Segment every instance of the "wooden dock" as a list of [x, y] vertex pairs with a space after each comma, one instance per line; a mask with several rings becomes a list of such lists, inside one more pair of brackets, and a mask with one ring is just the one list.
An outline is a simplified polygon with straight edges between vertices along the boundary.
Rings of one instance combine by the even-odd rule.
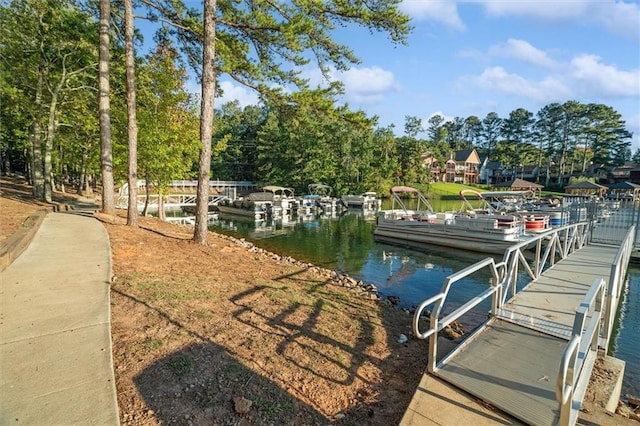
[[[609, 280], [613, 263], [618, 255], [618, 247], [599, 245], [588, 245], [574, 252], [545, 271], [508, 302], [500, 307], [481, 332], [469, 339], [431, 374], [426, 373], [403, 418], [401, 425], [458, 424], [462, 421], [477, 424], [511, 424], [554, 425], [561, 423], [559, 403], [556, 396], [557, 380], [563, 355], [574, 332], [576, 312], [597, 279]], [[455, 400], [450, 396], [453, 388], [463, 390], [462, 395], [473, 395], [459, 398], [477, 398], [483, 405], [498, 408], [514, 418], [502, 416], [485, 409], [455, 413], [463, 403], [446, 404], [451, 410], [439, 409], [444, 400]], [[579, 357], [585, 358], [588, 351], [581, 351]], [[438, 391], [450, 393], [445, 399]], [[448, 387], [443, 381], [454, 386]]]

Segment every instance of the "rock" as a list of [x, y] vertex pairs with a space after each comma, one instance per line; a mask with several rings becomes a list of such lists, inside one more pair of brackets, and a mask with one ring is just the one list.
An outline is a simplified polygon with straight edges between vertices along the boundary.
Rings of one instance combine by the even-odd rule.
[[396, 305], [400, 303], [400, 297], [394, 295], [390, 295], [386, 298], [394, 305]]
[[399, 344], [404, 344], [408, 342], [408, 339], [406, 335], [402, 334], [400, 334], [398, 341]]
[[624, 402], [620, 401], [619, 400], [618, 405], [616, 410], [616, 414], [620, 415], [626, 418], [630, 418], [630, 416], [633, 412]]
[[243, 415], [248, 413], [252, 405], [252, 401], [240, 396], [238, 396], [233, 398], [234, 405], [234, 409], [237, 414], [239, 414]]

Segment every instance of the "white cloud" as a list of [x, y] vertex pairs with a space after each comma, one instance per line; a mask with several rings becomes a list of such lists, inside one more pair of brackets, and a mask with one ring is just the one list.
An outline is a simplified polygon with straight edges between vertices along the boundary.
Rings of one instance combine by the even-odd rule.
[[[360, 68], [354, 67], [344, 71], [338, 71], [332, 66], [329, 71], [329, 79], [333, 81], [338, 81], [342, 83], [344, 87], [344, 99], [349, 102], [354, 102], [360, 104], [369, 104], [381, 102], [384, 98], [384, 95], [392, 91], [397, 91], [399, 86], [392, 72], [376, 66]], [[328, 83], [322, 75], [319, 69], [311, 69], [303, 72], [303, 76], [309, 79], [311, 87], [317, 86], [324, 87]]]
[[256, 92], [243, 86], [237, 85], [229, 81], [224, 81], [219, 84], [222, 91], [222, 95], [220, 98], [216, 98], [216, 102], [220, 105], [236, 100], [239, 102], [239, 106], [243, 108], [249, 105], [257, 105], [259, 100], [258, 95]]
[[487, 69], [479, 76], [472, 79], [475, 84], [487, 90], [518, 96], [526, 97], [539, 102], [549, 102], [561, 99], [571, 98], [571, 90], [560, 81], [553, 77], [547, 77], [539, 81], [531, 81], [517, 74], [507, 73], [503, 67], [493, 67]]
[[584, 16], [589, 4], [592, 0], [551, 1], [528, 0], [509, 1], [499, 0], [481, 0], [470, 2], [482, 4], [488, 15], [496, 17], [517, 16], [533, 17], [539, 19], [556, 21], [576, 18]]
[[640, 70], [622, 71], [613, 66], [601, 63], [599, 56], [583, 54], [573, 58], [570, 65], [570, 76], [575, 82], [581, 86], [583, 91], [601, 96], [610, 97], [640, 97]]
[[494, 46], [489, 49], [489, 53], [493, 56], [499, 56], [517, 59], [540, 67], [552, 69], [558, 68], [559, 64], [548, 56], [547, 53], [534, 47], [529, 43], [523, 40], [514, 39], [510, 39], [505, 43]]
[[431, 20], [440, 23], [457, 30], [465, 30], [466, 28], [458, 14], [456, 1], [447, 0], [404, 0], [400, 5], [400, 10], [415, 20]]
[[470, 0], [469, 3], [477, 3], [482, 4], [488, 15], [496, 17], [509, 17], [514, 16], [527, 17], [552, 22], [569, 21], [599, 25], [614, 33], [637, 40], [640, 33], [640, 4], [617, 0], [562, 0], [551, 2], [547, 1], [531, 0], [508, 1], [502, 0]]
[[352, 68], [346, 71], [339, 73], [335, 73], [335, 77], [344, 84], [345, 92], [345, 96], [348, 100], [352, 100], [359, 103], [371, 103], [381, 101], [386, 93], [398, 90], [398, 84], [395, 80], [393, 73], [376, 66], [368, 68]]
[[637, 3], [628, 3], [617, 1], [613, 5], [608, 2], [594, 2], [592, 6], [593, 10], [589, 17], [595, 22], [600, 24], [611, 32], [625, 36], [636, 40], [640, 40], [640, 5]]

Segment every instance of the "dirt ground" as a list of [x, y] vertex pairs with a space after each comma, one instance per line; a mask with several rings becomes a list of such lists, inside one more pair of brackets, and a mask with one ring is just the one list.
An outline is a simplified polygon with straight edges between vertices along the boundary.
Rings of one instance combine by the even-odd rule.
[[[411, 399], [426, 365], [427, 342], [411, 337], [411, 315], [373, 296], [348, 280], [336, 280], [335, 273], [259, 250], [249, 244], [212, 233], [206, 246], [191, 242], [192, 229], [147, 218], [140, 218], [140, 228], [125, 227], [124, 211], [115, 216], [95, 215], [102, 221], [110, 236], [113, 260], [111, 311], [114, 366], [121, 421], [123, 425], [389, 425], [398, 424]], [[3, 177], [0, 183], [1, 241], [17, 229], [30, 213], [44, 206], [30, 198], [30, 189], [21, 182]], [[591, 386], [587, 398], [598, 401], [602, 386]], [[73, 195], [58, 195], [58, 202], [71, 202]], [[404, 343], [398, 342], [402, 334], [410, 338]]]

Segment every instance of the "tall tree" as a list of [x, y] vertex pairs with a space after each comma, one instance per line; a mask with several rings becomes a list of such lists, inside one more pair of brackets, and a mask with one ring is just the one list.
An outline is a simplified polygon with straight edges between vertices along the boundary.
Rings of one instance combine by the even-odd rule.
[[556, 103], [552, 103], [539, 110], [536, 115], [536, 121], [533, 127], [533, 134], [539, 140], [538, 153], [538, 166], [541, 170], [543, 162], [545, 166], [545, 186], [549, 186], [550, 182], [552, 166], [557, 148], [560, 142], [561, 136], [562, 105]]
[[[125, 45], [127, 112], [128, 168], [128, 202], [127, 225], [133, 227], [138, 227], [137, 194], [137, 150], [138, 128], [136, 114], [136, 99], [135, 66], [134, 29], [134, 20], [132, 0], [124, 0], [125, 18]], [[159, 206], [159, 214], [164, 212]]]
[[[157, 12], [175, 22], [176, 36], [184, 43], [190, 64], [200, 64], [193, 68], [202, 70], [203, 104], [212, 103], [216, 76], [226, 73], [237, 82], [257, 90], [270, 100], [285, 102], [289, 99], [281, 88], [294, 85], [303, 90], [307, 89], [307, 81], [301, 77], [301, 69], [314, 58], [324, 75], [329, 75], [331, 65], [340, 70], [346, 70], [350, 64], [358, 63], [358, 59], [348, 46], [339, 44], [331, 38], [336, 25], [354, 24], [373, 30], [387, 32], [394, 43], [404, 43], [409, 30], [409, 19], [398, 11], [399, 0], [381, 0], [373, 2], [263, 2], [251, 0], [240, 2], [225, 2], [205, 1], [204, 16], [205, 25], [196, 27], [193, 23], [199, 21], [198, 12], [186, 7], [184, 2], [163, 2], [148, 0]], [[203, 185], [210, 161], [202, 151], [199, 169], [199, 180], [203, 179], [197, 196], [205, 198], [199, 202], [194, 240], [201, 243], [206, 242], [206, 190]], [[212, 123], [205, 123], [206, 117], [202, 117], [201, 136], [203, 146], [208, 143], [210, 153], [211, 135], [208, 128]], [[213, 34], [214, 30], [217, 48], [213, 49]], [[204, 47], [205, 53], [199, 53]]]
[[564, 182], [568, 163], [573, 155], [575, 146], [576, 146], [580, 132], [581, 121], [585, 111], [585, 106], [577, 101], [573, 100], [564, 103], [561, 107], [560, 136], [559, 140], [560, 144], [558, 148], [558, 168], [557, 185], [561, 186]]
[[102, 194], [102, 212], [108, 214], [114, 214], [115, 210], [114, 191], [113, 164], [113, 157], [111, 137], [110, 108], [110, 103], [109, 96], [110, 92], [109, 75], [110, 15], [110, 0], [100, 0], [99, 4], [100, 8], [99, 21], [99, 77], [98, 81], [99, 97], [99, 118], [100, 124], [101, 158]]
[[480, 134], [480, 139], [482, 142], [482, 146], [485, 150], [489, 158], [493, 158], [492, 155], [498, 141], [501, 135], [503, 119], [500, 118], [497, 113], [491, 111], [482, 121], [482, 130]]
[[198, 166], [198, 179], [195, 227], [193, 240], [197, 243], [206, 244], [208, 232], [208, 209], [212, 135], [213, 129], [214, 103], [216, 79], [214, 64], [215, 57], [216, 21], [216, 0], [204, 0], [203, 36], [202, 81], [200, 125], [200, 150]]
[[52, 202], [53, 178], [54, 169], [52, 164], [54, 140], [59, 126], [59, 106], [76, 92], [86, 89], [96, 64], [95, 41], [90, 38], [95, 32], [94, 25], [86, 14], [67, 1], [58, 2], [29, 0], [12, 2], [2, 10], [2, 47], [4, 64], [12, 71], [8, 76], [12, 83], [21, 91], [22, 105], [30, 117], [31, 167], [34, 195], [48, 202]]
[[510, 113], [509, 117], [503, 121], [502, 130], [502, 134], [506, 141], [513, 146], [514, 154], [511, 158], [511, 165], [514, 167], [518, 166], [523, 167], [525, 164], [521, 154], [523, 144], [528, 142], [531, 137], [531, 127], [534, 123], [533, 114], [525, 109], [523, 108], [518, 108]]
[[406, 136], [414, 138], [420, 133], [424, 131], [422, 124], [422, 120], [415, 116], [405, 116], [405, 120], [404, 131]]

